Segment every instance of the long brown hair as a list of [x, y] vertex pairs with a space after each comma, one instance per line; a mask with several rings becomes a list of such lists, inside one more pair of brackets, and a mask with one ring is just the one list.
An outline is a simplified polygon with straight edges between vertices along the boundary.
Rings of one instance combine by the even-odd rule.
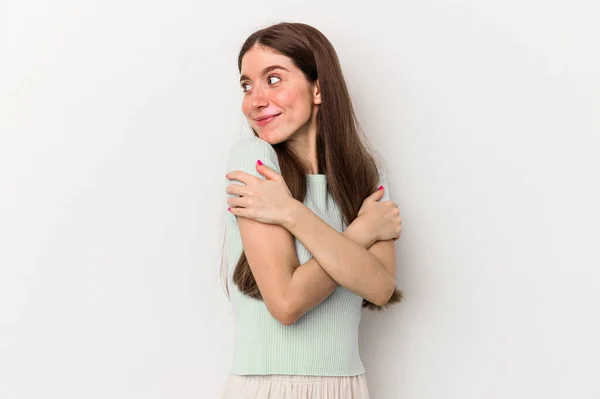
[[[259, 45], [286, 56], [299, 68], [310, 83], [315, 83], [318, 77], [321, 94], [321, 103], [316, 118], [317, 135], [316, 142], [319, 173], [323, 173], [327, 176], [328, 188], [341, 211], [344, 222], [349, 225], [356, 217], [364, 199], [376, 190], [379, 179], [378, 167], [374, 155], [375, 151], [359, 127], [337, 55], [331, 43], [319, 30], [306, 24], [300, 23], [282, 22], [257, 31], [248, 37], [241, 48], [238, 58], [238, 69], [241, 73], [242, 58], [255, 45]], [[307, 191], [305, 169], [301, 160], [286, 141], [274, 145], [282, 175], [294, 198], [303, 203]], [[263, 300], [246, 257], [243, 251], [234, 270], [233, 281], [240, 291], [253, 298]], [[401, 301], [403, 295], [396, 287], [385, 307]], [[374, 310], [381, 310], [381, 307], [363, 299], [362, 306]], [[228, 295], [227, 271], [223, 272]], [[254, 136], [259, 136], [253, 128]]]

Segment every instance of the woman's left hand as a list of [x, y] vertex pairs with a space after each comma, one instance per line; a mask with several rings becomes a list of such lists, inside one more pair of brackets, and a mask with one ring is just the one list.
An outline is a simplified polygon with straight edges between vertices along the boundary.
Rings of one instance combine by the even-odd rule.
[[290, 218], [294, 206], [297, 201], [293, 197], [282, 176], [263, 164], [256, 163], [256, 170], [267, 178], [267, 180], [261, 179], [240, 170], [230, 172], [225, 176], [230, 180], [238, 180], [246, 184], [245, 186], [234, 183], [228, 185], [226, 189], [227, 193], [240, 195], [240, 197], [231, 197], [226, 201], [230, 206], [230, 211], [235, 215], [250, 218], [264, 223], [281, 225]]

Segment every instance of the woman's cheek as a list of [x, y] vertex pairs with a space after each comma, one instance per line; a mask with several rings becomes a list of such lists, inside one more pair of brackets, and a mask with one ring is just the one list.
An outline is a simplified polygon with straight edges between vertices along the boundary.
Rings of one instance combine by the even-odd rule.
[[288, 106], [293, 103], [295, 98], [293, 94], [294, 93], [292, 93], [288, 91], [281, 91], [277, 93], [276, 97], [276, 101], [282, 105]]
[[245, 98], [242, 102], [241, 106], [241, 110], [243, 114], [247, 117], [248, 117], [248, 108], [247, 101]]

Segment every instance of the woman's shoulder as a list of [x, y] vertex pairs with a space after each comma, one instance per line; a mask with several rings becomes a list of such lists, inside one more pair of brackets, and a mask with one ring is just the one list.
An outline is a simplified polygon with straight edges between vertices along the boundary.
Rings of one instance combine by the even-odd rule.
[[243, 137], [236, 142], [231, 149], [231, 155], [256, 154], [254, 153], [263, 154], [276, 155], [275, 151], [271, 144], [264, 140], [253, 135]]
[[256, 136], [252, 135], [243, 137], [236, 142], [231, 148], [227, 162], [227, 167], [228, 171], [234, 170], [255, 171], [255, 164], [259, 159], [270, 168], [280, 173], [277, 155], [272, 145], [266, 141]]

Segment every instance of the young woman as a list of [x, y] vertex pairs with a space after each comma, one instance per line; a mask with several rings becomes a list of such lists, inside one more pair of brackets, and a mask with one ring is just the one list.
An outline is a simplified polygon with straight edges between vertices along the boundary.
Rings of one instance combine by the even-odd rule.
[[402, 296], [395, 286], [395, 263], [394, 241], [400, 237], [401, 219], [397, 205], [388, 199], [384, 168], [368, 148], [368, 141], [359, 132], [350, 98], [335, 51], [324, 35], [314, 27], [298, 23], [280, 23], [253, 33], [245, 42], [237, 59], [243, 96], [242, 110], [254, 133], [233, 146], [227, 162], [228, 211], [226, 220], [225, 251], [228, 262], [225, 272], [235, 317], [235, 354], [223, 395], [226, 399], [297, 399], [301, 398], [362, 399], [369, 397], [365, 373], [358, 349], [358, 329], [362, 307], [376, 310], [400, 301]]

